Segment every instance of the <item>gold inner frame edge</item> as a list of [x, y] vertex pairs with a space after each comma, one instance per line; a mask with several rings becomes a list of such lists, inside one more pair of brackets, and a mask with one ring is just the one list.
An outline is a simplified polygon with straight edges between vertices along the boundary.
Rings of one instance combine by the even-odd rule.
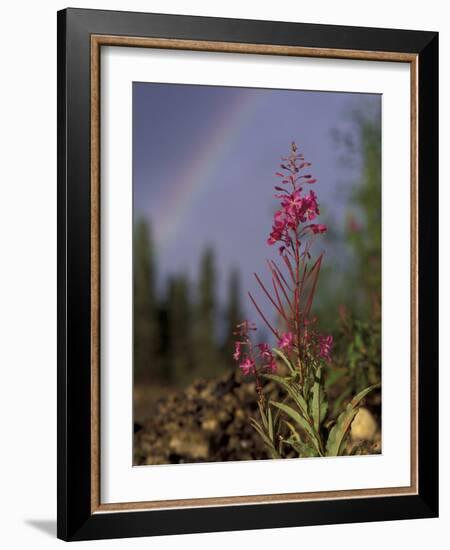
[[[321, 500], [412, 495], [418, 494], [418, 245], [418, 55], [408, 53], [307, 47], [226, 42], [134, 37], [109, 35], [91, 35], [90, 76], [90, 147], [91, 249], [91, 465], [91, 513], [97, 513], [146, 510], [277, 503]], [[411, 191], [410, 195], [411, 257], [410, 275], [411, 281], [411, 458], [410, 462], [411, 486], [383, 488], [258, 495], [112, 503], [101, 503], [100, 480], [100, 284], [100, 197], [101, 190], [100, 171], [100, 51], [102, 46], [136, 47], [231, 53], [346, 59], [410, 63], [410, 107]]]

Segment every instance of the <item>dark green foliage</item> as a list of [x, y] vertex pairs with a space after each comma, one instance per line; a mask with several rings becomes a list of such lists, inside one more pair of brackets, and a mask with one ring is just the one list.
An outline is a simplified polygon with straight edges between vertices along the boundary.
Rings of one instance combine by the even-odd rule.
[[192, 322], [192, 317], [189, 296], [189, 284], [186, 276], [180, 275], [171, 279], [169, 283], [168, 300], [168, 339], [170, 343], [167, 370], [168, 377], [178, 383], [188, 380], [193, 367], [192, 358], [192, 336], [191, 332]]
[[156, 294], [155, 260], [149, 225], [145, 220], [139, 220], [134, 227], [134, 284], [133, 288], [134, 310], [134, 371], [136, 376], [157, 383], [176, 385], [184, 384], [199, 376], [210, 378], [220, 373], [226, 365], [232, 365], [232, 333], [241, 315], [239, 277], [238, 272], [234, 271], [230, 273], [228, 302], [224, 312], [225, 324], [221, 341], [219, 341], [217, 327], [219, 309], [216, 297], [216, 271], [213, 249], [205, 249], [199, 268], [197, 288], [192, 288], [185, 274], [172, 275], [162, 293]]
[[242, 314], [240, 304], [240, 282], [238, 270], [233, 270], [230, 275], [229, 283], [228, 300], [226, 315], [226, 332], [224, 346], [224, 362], [234, 368], [236, 367], [232, 359], [235, 337], [233, 334], [236, 329], [236, 325], [242, 320]]
[[[325, 422], [329, 406], [328, 399], [321, 373], [322, 368], [319, 364], [315, 369], [315, 381], [309, 392], [300, 384], [294, 370], [289, 369], [291, 374], [287, 376], [281, 376], [269, 374], [263, 375], [266, 379], [275, 382], [286, 394], [286, 398], [283, 402], [279, 402], [271, 400], [266, 407], [259, 402], [261, 424], [252, 418], [252, 424], [264, 442], [270, 455], [274, 458], [281, 458], [295, 456], [302, 457], [325, 456], [336, 456], [346, 454], [346, 446], [352, 422], [359, 410], [361, 403], [366, 396], [372, 392], [377, 385], [373, 385], [363, 389], [344, 407], [340, 409], [336, 420], [329, 419]], [[277, 415], [273, 415], [273, 411], [277, 411]]]
[[220, 355], [217, 344], [216, 325], [216, 313], [217, 309], [216, 296], [216, 275], [215, 260], [213, 250], [209, 248], [205, 250], [201, 260], [198, 289], [197, 294], [197, 304], [195, 313], [194, 332], [195, 368], [197, 375], [201, 376], [210, 377], [215, 375], [220, 371], [221, 364]]
[[134, 330], [134, 371], [136, 375], [141, 375], [150, 370], [154, 372], [158, 367], [154, 362], [158, 344], [155, 295], [155, 274], [152, 243], [150, 233], [150, 229], [146, 221], [140, 219], [136, 224], [134, 230], [133, 271]]
[[354, 315], [363, 319], [370, 315], [375, 303], [380, 305], [381, 293], [381, 117], [379, 112], [369, 112], [363, 108], [352, 113], [352, 130], [349, 134], [336, 130], [335, 134], [337, 150], [340, 151], [343, 164], [360, 166], [360, 173], [351, 186], [350, 192], [344, 196], [348, 204], [346, 215], [337, 219], [335, 224], [330, 224], [327, 239], [335, 244], [335, 248], [338, 252], [335, 261], [340, 263], [340, 267], [326, 265], [322, 271], [320, 289], [317, 296], [316, 311], [319, 320], [318, 324], [322, 330], [335, 332], [339, 306], [344, 303]]
[[352, 423], [359, 409], [360, 402], [377, 386], [374, 385], [364, 389], [356, 395], [339, 415], [335, 423], [330, 431], [326, 445], [326, 452], [327, 456], [338, 456], [343, 454], [344, 450], [344, 445]]
[[348, 309], [341, 308], [336, 341], [335, 361], [328, 371], [326, 383], [327, 387], [334, 387], [335, 391], [340, 390], [333, 403], [332, 417], [336, 415], [344, 402], [352, 395], [359, 392], [364, 388], [381, 382], [381, 320], [379, 308], [375, 307], [371, 315], [364, 320], [357, 319]]
[[[350, 211], [347, 226], [347, 234], [354, 251], [354, 265], [352, 265], [352, 278], [359, 293], [358, 299], [366, 313], [370, 310], [373, 300], [380, 300], [381, 296], [381, 131], [380, 118], [367, 118], [361, 115], [355, 115], [355, 121], [361, 144], [362, 171], [360, 184], [355, 186], [351, 197], [355, 207], [356, 212]], [[357, 221], [360, 216], [361, 222]]]
[[[320, 313], [321, 318], [338, 319], [333, 329], [335, 336], [335, 362], [326, 372], [326, 386], [335, 390], [331, 416], [335, 417], [350, 397], [364, 388], [381, 382], [381, 144], [381, 117], [379, 112], [371, 113], [362, 110], [353, 114], [353, 120], [356, 142], [360, 144], [357, 150], [351, 151], [347, 149], [345, 157], [347, 161], [356, 160], [361, 166], [360, 180], [355, 182], [349, 198], [350, 204], [346, 221], [345, 236], [349, 246], [350, 254], [348, 265], [343, 274], [341, 286], [335, 288], [334, 295], [339, 296], [340, 304], [333, 300], [332, 281], [332, 271], [325, 272], [325, 302], [330, 310]], [[341, 139], [345, 146], [346, 139]], [[346, 303], [345, 309], [341, 304]]]
[[342, 322], [343, 341], [347, 344], [347, 352], [348, 366], [351, 372], [354, 383], [354, 390], [358, 392], [369, 384], [375, 384], [381, 380], [381, 320], [377, 318], [364, 321], [358, 320], [348, 316]]

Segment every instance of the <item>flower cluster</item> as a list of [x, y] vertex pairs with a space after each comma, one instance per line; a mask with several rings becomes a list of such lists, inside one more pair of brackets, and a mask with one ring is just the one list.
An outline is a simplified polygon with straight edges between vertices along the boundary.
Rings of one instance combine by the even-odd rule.
[[290, 351], [292, 350], [294, 343], [294, 336], [291, 332], [287, 332], [282, 334], [278, 342], [278, 347], [283, 350]]
[[[256, 273], [256, 280], [273, 307], [284, 330], [283, 333], [269, 321], [251, 294], [249, 296], [261, 318], [276, 338], [278, 349], [291, 358], [298, 367], [302, 382], [308, 375], [308, 362], [313, 358], [330, 361], [333, 342], [332, 336], [322, 335], [314, 330], [315, 318], [311, 316], [311, 310], [321, 265], [323, 253], [310, 265], [311, 256], [310, 251], [315, 234], [327, 232], [326, 225], [311, 222], [315, 221], [320, 212], [316, 193], [312, 190], [304, 191], [303, 186], [317, 183], [309, 171], [310, 163], [305, 161], [304, 156], [298, 153], [296, 144], [292, 142], [290, 157], [282, 157], [281, 171], [275, 174], [281, 178], [281, 185], [275, 186], [276, 196], [280, 201], [280, 209], [275, 212], [271, 232], [267, 241], [269, 245], [280, 244], [279, 253], [288, 272], [283, 272], [274, 260], [267, 261], [271, 276], [271, 286], [266, 286]], [[273, 372], [277, 367], [272, 351], [267, 344], [253, 345], [250, 338], [250, 332], [256, 330], [256, 326], [245, 321], [239, 325], [235, 334], [239, 336], [233, 356], [244, 375], [254, 374], [257, 378], [259, 372]]]
[[272, 351], [267, 343], [262, 343], [254, 346], [249, 333], [257, 330], [255, 324], [244, 321], [236, 327], [234, 334], [239, 338], [235, 343], [235, 350], [233, 354], [233, 359], [238, 363], [242, 373], [246, 376], [253, 374], [257, 376], [261, 372], [276, 372], [276, 363]]
[[281, 171], [275, 174], [281, 178], [281, 185], [275, 186], [275, 190], [281, 193], [274, 196], [280, 200], [281, 209], [275, 211], [272, 229], [267, 241], [270, 246], [279, 243], [283, 243], [279, 252], [284, 253], [286, 247], [290, 247], [308, 232], [316, 234], [327, 232], [327, 227], [322, 224], [308, 223], [314, 220], [320, 213], [316, 193], [311, 189], [305, 193], [302, 184], [314, 184], [317, 180], [313, 178], [311, 174], [304, 172], [311, 166], [310, 162], [305, 162], [303, 154], [297, 154], [297, 145], [293, 142], [291, 146], [291, 153], [289, 157], [282, 157]]
[[[309, 172], [310, 165], [298, 151], [293, 141], [289, 157], [282, 157], [281, 172], [276, 173], [282, 184], [275, 187], [280, 206], [275, 213], [271, 231], [267, 241], [269, 245], [278, 245], [280, 256], [275, 260], [267, 260], [270, 280], [264, 281], [255, 273], [256, 281], [273, 308], [273, 316], [266, 316], [251, 293], [249, 297], [260, 317], [275, 338], [275, 346], [271, 349], [267, 343], [253, 344], [251, 336], [257, 327], [246, 320], [237, 325], [235, 347], [233, 356], [244, 376], [253, 375], [258, 401], [259, 418], [252, 414], [248, 421], [263, 441], [269, 456], [275, 458], [322, 456], [337, 456], [348, 452], [344, 443], [350, 429], [351, 423], [357, 412], [361, 401], [375, 386], [369, 386], [353, 397], [349, 403], [345, 402], [330, 429], [321, 428], [330, 425], [329, 409], [335, 410], [337, 401], [347, 398], [343, 393], [339, 398], [333, 397], [334, 403], [332, 408], [326, 392], [327, 370], [326, 362], [330, 362], [334, 338], [315, 329], [317, 320], [312, 311], [324, 251], [313, 259], [312, 248], [318, 234], [327, 232], [327, 226], [315, 222], [319, 212], [317, 194], [311, 189], [304, 190], [304, 186], [317, 183]], [[278, 369], [275, 357], [280, 360], [280, 371], [276, 376], [272, 374]], [[275, 386], [280, 392], [279, 400], [272, 390]], [[263, 383], [264, 379], [271, 381], [266, 387]], [[346, 312], [341, 308], [341, 318]]]
[[330, 335], [327, 336], [323, 335], [318, 335], [318, 339], [319, 351], [318, 349], [319, 356], [328, 361], [331, 357], [331, 352], [333, 344], [333, 337]]

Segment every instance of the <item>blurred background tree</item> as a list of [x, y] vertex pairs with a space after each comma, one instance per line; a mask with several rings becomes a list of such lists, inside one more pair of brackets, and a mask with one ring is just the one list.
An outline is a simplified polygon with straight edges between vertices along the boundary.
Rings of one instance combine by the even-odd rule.
[[222, 359], [218, 350], [216, 326], [217, 318], [216, 285], [217, 272], [216, 272], [214, 252], [212, 248], [207, 248], [204, 252], [201, 260], [197, 293], [197, 304], [195, 313], [194, 330], [194, 346], [195, 366], [196, 374], [200, 376], [209, 377], [216, 375], [221, 370], [222, 364]]
[[334, 129], [332, 133], [340, 163], [346, 167], [352, 166], [356, 172], [352, 183], [346, 182], [340, 187], [347, 209], [329, 224], [327, 237], [329, 244], [327, 259], [321, 270], [319, 289], [315, 306], [322, 330], [335, 332], [340, 330], [340, 307], [345, 304], [349, 314], [361, 319], [371, 317], [374, 311], [381, 309], [381, 114], [379, 109], [368, 109], [362, 101], [361, 107], [352, 111], [346, 118], [343, 127]]
[[234, 368], [235, 366], [231, 359], [234, 349], [235, 336], [233, 334], [236, 329], [236, 325], [242, 321], [243, 315], [241, 307], [241, 293], [239, 273], [236, 269], [233, 269], [229, 276], [228, 295], [228, 300], [226, 312], [226, 329], [223, 348], [224, 363], [229, 364]]
[[155, 278], [154, 253], [151, 238], [149, 224], [141, 218], [136, 224], [134, 229], [133, 280], [134, 317], [134, 331], [133, 335], [134, 347], [134, 376], [139, 376], [150, 369], [158, 376], [158, 366], [155, 360], [158, 347], [158, 331], [156, 315]]
[[381, 301], [381, 160], [381, 117], [370, 118], [360, 112], [355, 112], [354, 117], [361, 147], [361, 183], [354, 186], [351, 192], [350, 207], [347, 217], [347, 225], [346, 229], [348, 241], [354, 252], [354, 266], [349, 275], [355, 294], [357, 288], [357, 304], [362, 315], [367, 314], [375, 305]]
[[168, 301], [168, 333], [170, 345], [168, 351], [168, 363], [166, 367], [166, 375], [168, 379], [177, 383], [182, 384], [189, 380], [193, 369], [192, 344], [192, 314], [190, 300], [189, 282], [186, 275], [178, 275], [172, 277], [169, 282]]
[[341, 380], [340, 398], [333, 404], [337, 411], [344, 400], [368, 385], [378, 383], [381, 379], [381, 225], [382, 221], [381, 210], [381, 166], [382, 152], [381, 129], [381, 110], [377, 108], [371, 111], [362, 103], [362, 107], [351, 112], [350, 123], [345, 129], [334, 131], [334, 137], [341, 154], [341, 162], [357, 167], [358, 175], [348, 191], [347, 201], [349, 206], [344, 218], [344, 227], [330, 232], [329, 237], [336, 243], [341, 243], [340, 269], [337, 273], [330, 267], [326, 267], [321, 276], [321, 298], [319, 304], [319, 317], [328, 330], [333, 330], [335, 337], [334, 356], [336, 360], [329, 371], [328, 382], [330, 386]]
[[156, 271], [156, 260], [149, 224], [143, 220], [137, 220], [134, 230], [134, 375], [137, 383], [154, 384], [156, 389], [184, 386], [197, 377], [211, 378], [218, 375], [226, 368], [234, 366], [232, 359], [232, 334], [242, 315], [239, 273], [235, 270], [230, 271], [228, 293], [224, 307], [219, 307], [217, 295], [217, 274], [213, 248], [207, 248], [203, 253], [198, 271], [197, 284], [190, 284], [187, 273], [178, 273], [170, 276], [165, 285], [157, 290]]

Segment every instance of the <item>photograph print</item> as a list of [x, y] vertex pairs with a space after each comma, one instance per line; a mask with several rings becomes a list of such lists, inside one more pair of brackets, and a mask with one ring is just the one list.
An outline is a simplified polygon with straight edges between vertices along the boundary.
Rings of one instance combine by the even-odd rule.
[[134, 466], [292, 458], [305, 459], [382, 453], [381, 292], [381, 94], [372, 94], [133, 82], [133, 374]]

